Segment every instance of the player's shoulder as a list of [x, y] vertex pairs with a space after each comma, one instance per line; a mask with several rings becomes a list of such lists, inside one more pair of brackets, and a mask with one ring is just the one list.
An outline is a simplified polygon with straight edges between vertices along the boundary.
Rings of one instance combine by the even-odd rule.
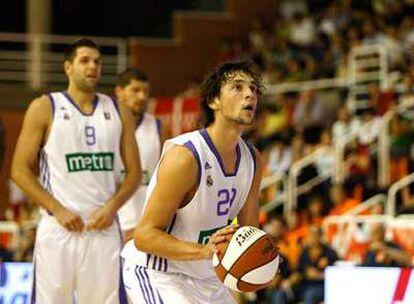
[[197, 156], [195, 152], [192, 148], [187, 145], [172, 145], [165, 154], [163, 158], [164, 158], [163, 163], [168, 163], [168, 167], [174, 167], [178, 171], [184, 174], [188, 174], [193, 171], [198, 169], [198, 163]]
[[43, 115], [49, 112], [50, 114], [52, 109], [51, 99], [49, 95], [42, 95], [32, 100], [29, 105], [29, 108], [28, 112], [39, 112], [43, 114]]

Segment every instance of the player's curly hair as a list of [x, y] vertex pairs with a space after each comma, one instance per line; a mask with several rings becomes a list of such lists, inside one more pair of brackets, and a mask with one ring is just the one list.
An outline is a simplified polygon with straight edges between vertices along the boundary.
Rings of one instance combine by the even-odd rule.
[[260, 75], [256, 71], [252, 62], [248, 60], [240, 60], [238, 61], [228, 61], [221, 64], [205, 77], [200, 89], [200, 105], [203, 116], [203, 123], [206, 128], [215, 121], [214, 110], [209, 106], [214, 99], [220, 96], [220, 92], [223, 85], [233, 77], [235, 73], [244, 73], [249, 75], [252, 77], [258, 88], [258, 92], [259, 98], [264, 89]]

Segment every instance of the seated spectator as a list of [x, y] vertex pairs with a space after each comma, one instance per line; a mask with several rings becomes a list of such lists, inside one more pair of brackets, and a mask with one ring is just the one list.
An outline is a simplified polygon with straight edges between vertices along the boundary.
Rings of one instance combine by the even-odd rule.
[[3, 262], [12, 262], [13, 260], [13, 252], [12, 252], [3, 245], [0, 242], [0, 265]]
[[370, 242], [368, 251], [363, 261], [362, 266], [373, 267], [408, 267], [412, 266], [412, 257], [407, 253], [402, 250], [398, 245], [391, 241], [385, 241], [385, 235], [386, 231], [384, 225], [380, 223], [376, 223], [371, 226], [370, 237]]
[[294, 295], [300, 292], [297, 290], [301, 277], [298, 272], [292, 270], [288, 257], [290, 253], [289, 243], [286, 237], [287, 223], [281, 218], [275, 216], [264, 228], [269, 234], [274, 238], [278, 245], [282, 259], [280, 267], [280, 271], [275, 277], [271, 285], [268, 287], [267, 294], [268, 303], [288, 303], [289, 300], [294, 300]]
[[283, 138], [274, 136], [273, 139], [273, 144], [269, 151], [268, 158], [267, 166], [270, 174], [277, 174], [283, 176], [288, 170], [292, 162], [292, 153], [291, 149]]
[[339, 139], [347, 135], [357, 132], [357, 131], [360, 126], [360, 121], [357, 119], [351, 119], [349, 112], [345, 104], [338, 111], [337, 118], [332, 127], [332, 132], [333, 140], [335, 143]]
[[360, 201], [352, 197], [352, 194], [344, 189], [343, 185], [339, 184], [335, 184], [331, 187], [330, 192], [330, 202], [332, 207], [329, 213], [329, 215], [341, 215], [345, 213], [356, 206], [360, 203]]
[[381, 121], [380, 117], [375, 115], [375, 110], [371, 108], [367, 108], [362, 110], [362, 123], [361, 127], [359, 131], [359, 142], [360, 144], [368, 146], [375, 142], [379, 134], [380, 127]]
[[305, 304], [316, 304], [324, 300], [324, 271], [326, 267], [334, 264], [338, 259], [337, 253], [322, 241], [322, 234], [320, 229], [316, 226], [310, 226], [309, 233], [307, 240], [307, 244], [303, 250], [299, 259], [298, 271], [303, 275], [302, 288], [302, 298]]

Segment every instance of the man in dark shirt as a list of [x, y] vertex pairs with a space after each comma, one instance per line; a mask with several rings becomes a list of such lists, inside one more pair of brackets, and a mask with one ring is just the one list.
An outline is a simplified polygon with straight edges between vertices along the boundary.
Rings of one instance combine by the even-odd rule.
[[324, 300], [324, 271], [327, 266], [333, 265], [338, 258], [336, 252], [327, 245], [322, 242], [322, 234], [320, 229], [316, 226], [311, 226], [309, 232], [307, 245], [305, 246], [299, 259], [298, 271], [302, 274], [303, 279], [302, 284], [303, 299], [306, 304], [316, 304]]
[[390, 241], [385, 241], [385, 228], [383, 224], [378, 223], [371, 225], [371, 230], [370, 235], [371, 239], [369, 249], [361, 266], [374, 267], [408, 267], [412, 266], [412, 259], [410, 255], [402, 250], [398, 245]]

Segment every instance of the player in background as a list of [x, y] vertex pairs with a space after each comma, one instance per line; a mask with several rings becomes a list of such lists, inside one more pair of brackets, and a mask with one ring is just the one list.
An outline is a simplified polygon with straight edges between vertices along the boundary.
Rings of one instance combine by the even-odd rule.
[[140, 186], [126, 203], [119, 210], [120, 225], [124, 235], [124, 240], [127, 241], [132, 238], [134, 229], [137, 224], [143, 209], [146, 193], [150, 179], [155, 169], [161, 153], [162, 140], [161, 137], [161, 125], [160, 121], [146, 111], [150, 96], [150, 83], [148, 77], [144, 72], [137, 69], [129, 69], [125, 70], [118, 75], [117, 84], [115, 90], [117, 100], [132, 110], [135, 117], [135, 136], [140, 152], [140, 160], [142, 171], [142, 178]]
[[206, 128], [185, 134], [166, 141], [163, 148], [163, 154], [151, 180], [142, 217], [134, 233], [134, 240], [129, 241], [123, 249], [122, 255], [125, 260], [124, 267], [124, 281], [129, 296], [133, 303], [179, 303], [183, 304], [204, 303], [236, 303], [229, 291], [218, 279], [214, 271], [211, 259], [218, 243], [228, 240], [237, 227], [229, 224], [236, 216], [240, 225], [249, 225], [258, 226], [258, 199], [262, 170], [262, 164], [258, 151], [240, 138], [240, 134], [253, 123], [262, 86], [260, 81], [249, 62], [225, 62], [206, 77], [201, 89], [201, 108], [205, 117]]
[[[14, 156], [12, 167], [12, 178], [21, 189], [32, 199], [40, 205], [42, 216], [38, 227], [35, 245], [34, 264], [34, 288], [32, 292], [32, 303], [72, 303], [74, 298], [78, 304], [95, 303], [126, 303], [126, 297], [121, 274], [119, 253], [122, 245], [122, 238], [116, 218], [118, 210], [131, 195], [139, 184], [140, 178], [140, 168], [138, 151], [134, 135], [135, 128], [133, 115], [130, 111], [107, 96], [96, 92], [96, 88], [101, 76], [101, 54], [98, 46], [90, 39], [80, 39], [68, 47], [64, 62], [64, 70], [69, 82], [67, 91], [50, 93], [32, 101], [26, 113]], [[125, 177], [122, 183], [118, 182], [121, 167], [125, 168]]]

